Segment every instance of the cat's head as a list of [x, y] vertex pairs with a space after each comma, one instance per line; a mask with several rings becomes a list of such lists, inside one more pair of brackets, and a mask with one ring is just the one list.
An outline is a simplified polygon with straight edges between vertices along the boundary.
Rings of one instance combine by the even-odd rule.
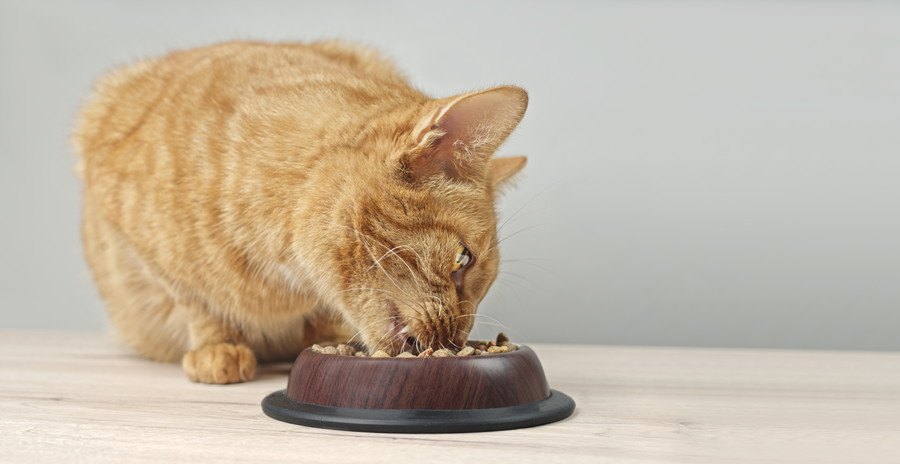
[[416, 342], [421, 346], [456, 348], [464, 344], [474, 323], [476, 309], [497, 276], [499, 263], [495, 196], [500, 186], [525, 166], [525, 157], [492, 158], [493, 153], [523, 118], [528, 99], [525, 91], [516, 87], [501, 87], [449, 98], [429, 101], [393, 118], [390, 131], [380, 130], [369, 149], [386, 151], [377, 167], [368, 169], [354, 188], [352, 212], [341, 218], [344, 241], [337, 254], [343, 312], [369, 350], [382, 349], [395, 354]]

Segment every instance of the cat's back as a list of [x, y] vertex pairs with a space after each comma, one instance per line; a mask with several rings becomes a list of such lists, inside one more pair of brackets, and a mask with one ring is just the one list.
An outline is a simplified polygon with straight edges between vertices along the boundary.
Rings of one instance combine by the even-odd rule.
[[415, 93], [391, 63], [372, 50], [336, 41], [305, 44], [297, 43], [231, 42], [174, 52], [162, 57], [147, 59], [115, 69], [97, 81], [94, 94], [82, 110], [74, 136], [76, 150], [85, 157], [111, 148], [140, 132], [152, 139], [160, 135], [153, 132], [166, 129], [191, 130], [184, 124], [194, 118], [205, 118], [217, 113], [224, 120], [242, 105], [251, 113], [254, 109], [246, 106], [270, 106], [292, 105], [294, 110], [304, 106], [319, 116], [331, 109], [338, 109], [327, 100], [341, 99], [347, 105], [347, 94], [363, 98], [388, 93], [415, 98]]
[[[376, 112], [426, 98], [408, 85], [392, 64], [371, 50], [338, 42], [296, 43], [230, 42], [177, 52], [116, 69], [98, 81], [94, 95], [83, 109], [74, 136], [74, 144], [81, 157], [81, 168], [88, 196], [117, 219], [143, 211], [143, 217], [132, 217], [127, 227], [155, 212], [177, 213], [179, 209], [192, 208], [184, 202], [189, 199], [203, 204], [228, 202], [228, 193], [240, 194], [274, 175], [288, 177], [293, 181], [307, 177], [318, 156], [331, 152], [334, 144], [346, 142], [347, 134], [359, 133]], [[233, 172], [241, 173], [239, 179], [228, 177]]]

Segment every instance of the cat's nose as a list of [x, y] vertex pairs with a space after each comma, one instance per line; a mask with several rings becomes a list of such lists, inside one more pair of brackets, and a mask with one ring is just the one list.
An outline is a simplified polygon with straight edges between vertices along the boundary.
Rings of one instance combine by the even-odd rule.
[[472, 313], [466, 312], [457, 315], [451, 318], [451, 333], [449, 342], [457, 349], [463, 348], [468, 340], [472, 329], [474, 325], [475, 315], [474, 310]]
[[451, 342], [452, 346], [457, 349], [464, 347], [467, 341], [468, 337], [467, 331], [457, 329], [456, 333], [453, 336]]
[[470, 329], [470, 325], [458, 319], [451, 318], [444, 326], [444, 339], [442, 344], [444, 348], [450, 348], [459, 349], [463, 347], [467, 341]]
[[435, 321], [434, 325], [430, 326], [417, 337], [420, 346], [424, 348], [431, 348], [435, 350], [453, 347], [460, 337], [459, 333], [446, 321]]

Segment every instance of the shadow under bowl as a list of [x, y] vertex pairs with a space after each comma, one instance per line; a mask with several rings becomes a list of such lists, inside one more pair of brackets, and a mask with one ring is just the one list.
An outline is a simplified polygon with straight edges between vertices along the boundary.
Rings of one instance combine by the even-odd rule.
[[567, 395], [549, 388], [540, 361], [534, 352], [526, 346], [520, 346], [517, 350], [507, 353], [460, 357], [384, 358], [341, 356], [316, 353], [308, 349], [300, 353], [291, 370], [287, 388], [268, 395], [262, 402], [264, 412], [271, 417], [286, 422], [315, 427], [356, 431], [410, 433], [441, 433], [503, 430], [541, 425], [563, 419], [572, 414], [576, 403]]

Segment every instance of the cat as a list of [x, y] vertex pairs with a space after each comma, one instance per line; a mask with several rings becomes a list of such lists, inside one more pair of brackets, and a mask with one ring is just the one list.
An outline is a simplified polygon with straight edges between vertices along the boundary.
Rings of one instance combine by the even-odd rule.
[[82, 232], [86, 259], [117, 333], [142, 356], [164, 362], [180, 362], [187, 377], [194, 382], [221, 384], [252, 380], [258, 362], [289, 360], [315, 341], [348, 340], [393, 354], [414, 345], [437, 348], [464, 345], [479, 303], [497, 276], [499, 261], [495, 201], [500, 191], [526, 164], [526, 157], [492, 157], [521, 120], [528, 104], [527, 92], [515, 86], [502, 86], [434, 100], [412, 87], [391, 62], [370, 49], [341, 42], [279, 43], [236, 41], [181, 51], [119, 68], [102, 77], [81, 112], [73, 136], [84, 186]]

